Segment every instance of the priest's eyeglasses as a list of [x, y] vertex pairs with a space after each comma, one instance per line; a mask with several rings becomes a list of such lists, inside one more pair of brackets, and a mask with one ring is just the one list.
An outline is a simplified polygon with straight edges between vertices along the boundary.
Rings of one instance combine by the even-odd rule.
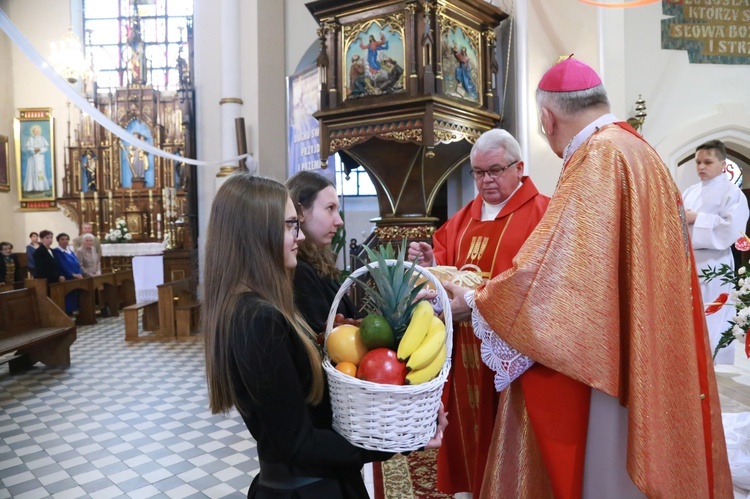
[[489, 178], [494, 179], [498, 177], [504, 173], [508, 169], [518, 163], [521, 160], [516, 160], [511, 163], [505, 166], [498, 168], [491, 168], [487, 170], [477, 169], [473, 169], [473, 168], [469, 170], [470, 175], [476, 180], [483, 180], [486, 174]]
[[285, 222], [288, 231], [289, 229], [293, 234], [294, 238], [298, 238], [299, 237], [300, 229], [300, 224], [301, 220], [299, 219], [286, 219]]

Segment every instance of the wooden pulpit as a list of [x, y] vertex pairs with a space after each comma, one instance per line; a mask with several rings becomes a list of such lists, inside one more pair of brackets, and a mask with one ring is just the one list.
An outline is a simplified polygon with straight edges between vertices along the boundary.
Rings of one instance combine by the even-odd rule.
[[315, 114], [320, 124], [320, 159], [324, 168], [330, 155], [342, 150], [358, 162], [368, 173], [376, 186], [380, 215], [375, 221], [377, 234], [382, 240], [429, 239], [438, 220], [430, 215], [439, 190], [451, 172], [465, 162], [473, 144], [479, 136], [499, 123], [496, 77], [497, 73], [495, 29], [507, 15], [487, 2], [476, 0], [320, 0], [306, 4], [320, 26], [318, 32], [321, 48], [317, 62], [320, 81], [320, 111]]

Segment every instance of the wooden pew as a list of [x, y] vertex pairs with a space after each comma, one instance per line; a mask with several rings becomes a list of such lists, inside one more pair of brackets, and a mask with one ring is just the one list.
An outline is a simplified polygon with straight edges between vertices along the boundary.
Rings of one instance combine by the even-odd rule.
[[182, 279], [157, 286], [159, 302], [159, 308], [160, 328], [164, 337], [175, 337], [179, 339], [188, 339], [192, 329], [198, 324], [200, 306], [195, 296], [195, 282], [191, 279]]
[[123, 305], [120, 308], [131, 305], [136, 304], [136, 297], [134, 280], [132, 270], [123, 271], [115, 272], [115, 280], [118, 290], [118, 294], [119, 302]]
[[92, 278], [85, 278], [83, 279], [72, 279], [52, 284], [49, 285], [50, 297], [55, 304], [62, 310], [65, 311], [65, 296], [71, 292], [78, 291], [78, 309], [77, 324], [82, 325], [91, 325], [96, 323], [95, 312], [96, 312], [95, 299], [95, 291]]
[[15, 373], [27, 369], [39, 361], [49, 366], [59, 366], [66, 367], [70, 365], [70, 346], [76, 339], [76, 324], [46, 296], [46, 288], [33, 286], [28, 288], [0, 293], [0, 355], [15, 352], [15, 356], [9, 362], [9, 371]]
[[25, 279], [30, 273], [28, 266], [28, 257], [25, 251], [21, 253], [12, 253], [17, 257], [21, 271], [21, 277]]
[[93, 284], [92, 285], [94, 290], [102, 290], [99, 294], [100, 298], [100, 306], [106, 306], [109, 311], [110, 316], [119, 317], [120, 301], [118, 294], [118, 287], [115, 273], [110, 273], [92, 277]]
[[[138, 302], [123, 308], [125, 324], [125, 341], [159, 340], [164, 339], [160, 333], [160, 327], [158, 301], [154, 300], [148, 300], [150, 301]], [[138, 315], [140, 309], [143, 309], [143, 327], [144, 331], [156, 331], [156, 336], [139, 336]]]
[[[191, 279], [182, 279], [157, 286], [158, 300], [138, 303], [124, 308], [125, 318], [126, 341], [142, 341], [184, 339], [196, 338], [190, 333], [198, 324], [199, 304], [195, 297], [195, 285]], [[145, 336], [138, 336], [138, 313], [140, 309], [144, 309], [143, 318], [143, 331], [155, 331], [155, 335]]]

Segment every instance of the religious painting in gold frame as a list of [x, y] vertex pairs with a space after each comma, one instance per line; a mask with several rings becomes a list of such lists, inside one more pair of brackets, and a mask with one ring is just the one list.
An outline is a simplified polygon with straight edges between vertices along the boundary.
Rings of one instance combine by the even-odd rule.
[[340, 66], [343, 72], [341, 76], [344, 100], [406, 92], [406, 79], [404, 75], [405, 55], [404, 12], [398, 12], [385, 16], [342, 26], [342, 60]]
[[0, 136], [0, 191], [6, 192], [10, 190], [10, 181], [9, 177], [10, 173], [9, 171], [10, 167], [9, 156], [9, 140], [7, 136]]
[[51, 114], [51, 108], [35, 108], [31, 109], [19, 109], [19, 117], [14, 119], [14, 132], [16, 156], [16, 168], [19, 200], [21, 205], [21, 210], [48, 210], [57, 209], [55, 198], [56, 175], [55, 166], [54, 119]]
[[479, 31], [459, 23], [447, 17], [442, 17], [441, 22], [441, 55], [444, 95], [452, 97], [456, 97], [476, 103], [481, 103], [481, 84], [482, 80], [480, 60], [480, 35]]

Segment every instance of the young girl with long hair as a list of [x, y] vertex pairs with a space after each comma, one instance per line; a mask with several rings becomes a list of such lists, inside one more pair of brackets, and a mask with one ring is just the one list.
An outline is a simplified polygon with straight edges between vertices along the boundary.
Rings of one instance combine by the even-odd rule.
[[331, 429], [332, 413], [319, 351], [312, 331], [295, 308], [291, 274], [297, 263], [298, 243], [306, 238], [299, 228], [299, 218], [286, 188], [275, 180], [238, 173], [228, 178], [219, 190], [213, 203], [207, 235], [208, 241], [235, 241], [231, 244], [207, 244], [205, 252], [202, 327], [205, 335], [206, 369], [211, 411], [222, 414], [236, 406], [257, 444], [260, 471], [249, 489], [248, 498], [368, 498], [360, 471], [365, 462], [388, 459], [392, 454], [369, 451], [355, 447]]
[[[344, 224], [339, 212], [339, 202], [335, 187], [329, 179], [317, 173], [309, 171], [300, 171], [291, 177], [286, 184], [289, 189], [291, 198], [301, 219], [301, 229], [304, 233], [306, 239], [300, 243], [298, 263], [294, 276], [295, 303], [309, 325], [317, 333], [324, 331], [327, 316], [339, 287], [339, 271], [336, 266], [337, 255], [332, 251], [330, 245], [339, 227]], [[345, 294], [338, 306], [338, 312], [349, 318], [355, 318], [358, 314], [355, 306]]]

